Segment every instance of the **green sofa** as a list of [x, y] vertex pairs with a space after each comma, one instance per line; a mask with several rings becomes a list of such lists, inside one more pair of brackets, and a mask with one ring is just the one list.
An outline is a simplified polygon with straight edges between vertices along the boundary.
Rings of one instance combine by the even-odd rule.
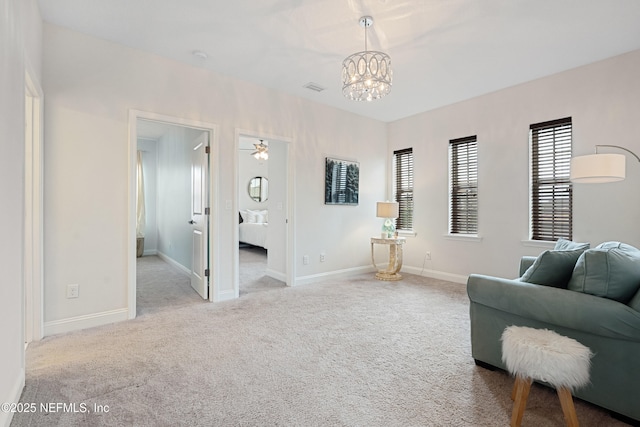
[[[552, 285], [528, 283], [518, 279], [507, 279], [473, 274], [468, 277], [467, 290], [470, 301], [470, 311], [472, 355], [479, 366], [507, 369], [501, 358], [501, 336], [506, 326], [515, 325], [554, 330], [562, 335], [573, 338], [590, 348], [594, 354], [590, 374], [591, 381], [589, 385], [575, 391], [574, 396], [640, 423], [640, 393], [638, 386], [640, 379], [640, 288], [635, 292], [629, 300], [624, 302], [571, 289], [556, 283]], [[530, 273], [537, 257], [523, 257], [520, 266], [520, 277]], [[606, 259], [597, 273], [601, 278], [613, 272], [616, 263]], [[588, 252], [600, 257], [612, 246], [609, 242]], [[612, 252], [611, 256], [626, 256], [623, 249]], [[591, 263], [589, 274], [593, 273], [595, 263]], [[570, 271], [568, 275], [574, 277], [578, 274]], [[575, 267], [578, 271], [579, 260]], [[584, 267], [588, 258], [582, 263]]]

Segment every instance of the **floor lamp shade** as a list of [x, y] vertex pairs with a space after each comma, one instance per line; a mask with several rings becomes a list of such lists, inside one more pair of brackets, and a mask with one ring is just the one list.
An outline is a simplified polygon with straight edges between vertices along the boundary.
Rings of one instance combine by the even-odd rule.
[[397, 218], [399, 215], [399, 203], [395, 202], [377, 202], [377, 217], [382, 218]]
[[570, 180], [575, 183], [602, 183], [619, 181], [625, 179], [625, 156], [621, 154], [593, 154], [571, 158], [571, 165]]

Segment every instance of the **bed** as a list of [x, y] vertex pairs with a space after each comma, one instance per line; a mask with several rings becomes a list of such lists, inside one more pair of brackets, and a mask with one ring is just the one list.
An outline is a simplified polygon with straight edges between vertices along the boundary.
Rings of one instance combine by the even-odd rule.
[[268, 240], [267, 238], [268, 222], [267, 210], [243, 210], [240, 211], [239, 238], [240, 243], [243, 243], [268, 249]]

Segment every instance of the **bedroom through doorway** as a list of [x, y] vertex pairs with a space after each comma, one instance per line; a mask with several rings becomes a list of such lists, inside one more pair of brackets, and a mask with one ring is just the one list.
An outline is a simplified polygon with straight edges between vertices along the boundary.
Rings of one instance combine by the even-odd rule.
[[238, 224], [238, 296], [285, 287], [286, 283], [287, 225], [287, 166], [288, 156], [287, 143], [270, 139], [240, 135], [238, 141]]

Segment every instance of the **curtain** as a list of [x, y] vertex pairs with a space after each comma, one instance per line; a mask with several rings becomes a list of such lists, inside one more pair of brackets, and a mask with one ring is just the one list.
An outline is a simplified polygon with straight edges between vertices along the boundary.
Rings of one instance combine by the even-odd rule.
[[142, 160], [142, 151], [138, 150], [137, 153], [137, 181], [136, 204], [136, 209], [137, 213], [136, 220], [136, 238], [144, 238], [146, 222], [144, 187], [143, 167]]

